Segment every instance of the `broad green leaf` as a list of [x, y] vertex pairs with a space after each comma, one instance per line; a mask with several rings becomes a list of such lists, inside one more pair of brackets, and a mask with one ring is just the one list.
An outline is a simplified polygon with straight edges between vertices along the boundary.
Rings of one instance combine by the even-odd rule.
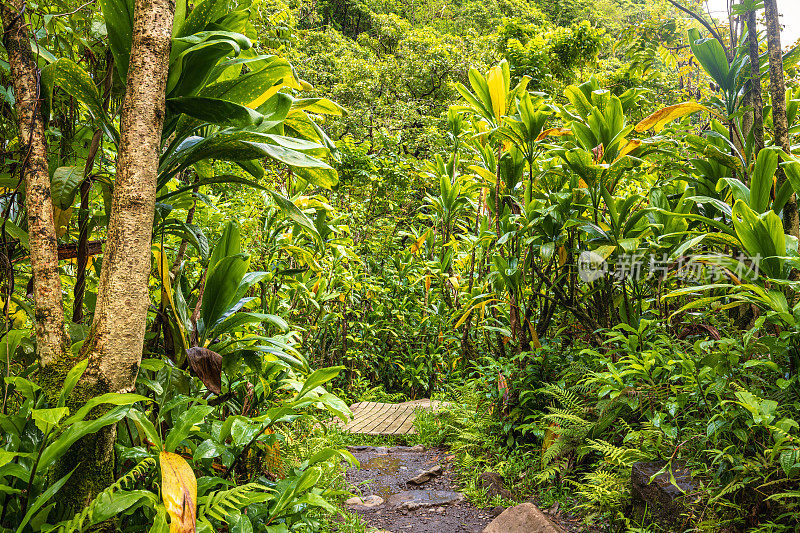
[[701, 38], [698, 29], [691, 29], [688, 33], [688, 38], [692, 52], [706, 71], [723, 90], [730, 92], [731, 88], [728, 83], [729, 65], [725, 51], [722, 46], [716, 39], [710, 38]]
[[750, 188], [750, 207], [757, 213], [762, 213], [768, 209], [776, 171], [778, 167], [779, 153], [777, 149], [769, 148], [765, 148], [759, 151], [755, 164], [751, 179]]
[[759, 215], [741, 200], [734, 203], [733, 212], [733, 220], [736, 234], [749, 256], [760, 260], [760, 268], [764, 270], [768, 276], [779, 278], [783, 275], [781, 258], [786, 255], [786, 240], [781, 219], [771, 210]]
[[289, 330], [289, 325], [281, 318], [276, 315], [270, 314], [243, 312], [239, 312], [233, 314], [215, 327], [213, 333], [217, 335], [228, 333], [237, 328], [246, 324], [253, 323], [269, 323], [275, 326], [284, 332]]
[[84, 436], [95, 432], [108, 425], [113, 424], [124, 418], [130, 406], [124, 405], [115, 408], [102, 415], [94, 420], [77, 422], [71, 425], [53, 442], [45, 448], [40, 458], [39, 466], [43, 471], [47, 469], [70, 448], [73, 443]]
[[114, 65], [123, 84], [127, 83], [127, 74], [130, 58], [130, 54], [132, 45], [134, 0], [99, 0], [100, 5], [107, 30], [111, 51], [114, 58]]
[[118, 406], [132, 405], [137, 402], [151, 402], [152, 400], [146, 396], [130, 393], [108, 393], [91, 398], [72, 415], [65, 421], [65, 425], [69, 425], [82, 421], [87, 417], [91, 410], [100, 405], [104, 404]]
[[9, 376], [4, 378], [6, 383], [14, 386], [16, 390], [20, 393], [27, 399], [34, 400], [36, 396], [36, 391], [40, 390], [41, 387], [30, 381], [19, 376]]
[[224, 313], [236, 303], [233, 299], [242, 280], [249, 267], [250, 259], [249, 255], [243, 254], [239, 254], [222, 258], [209, 271], [201, 307], [201, 315], [204, 324], [210, 327], [217, 323]]
[[304, 111], [309, 113], [338, 116], [344, 116], [348, 113], [344, 108], [332, 101], [324, 98], [305, 98], [293, 100], [290, 113], [295, 113], [300, 111]]
[[310, 168], [317, 168], [329, 170], [333, 170], [328, 164], [316, 158], [307, 155], [295, 149], [279, 145], [247, 141], [243, 144], [253, 147], [260, 153], [262, 157], [266, 156], [293, 167]]
[[54, 427], [59, 425], [60, 421], [69, 413], [69, 409], [65, 407], [58, 407], [54, 408], [31, 409], [31, 417], [40, 431], [45, 434]]
[[313, 222], [291, 201], [272, 189], [268, 189], [268, 191], [279, 208], [291, 221], [297, 224], [305, 230], [316, 240], [321, 243], [322, 238]]
[[36, 513], [46, 504], [50, 502], [53, 497], [63, 486], [74, 472], [74, 469], [65, 476], [53, 483], [30, 504], [26, 513], [19, 525], [15, 533], [21, 533], [25, 528]]
[[136, 426], [141, 438], [145, 439], [160, 449], [162, 446], [162, 442], [156, 429], [152, 422], [147, 417], [145, 413], [134, 408], [129, 411], [128, 418], [133, 421]]
[[316, 369], [305, 381], [301, 389], [292, 401], [297, 401], [310, 391], [336, 377], [345, 367], [340, 366]]
[[196, 96], [185, 96], [167, 99], [167, 104], [174, 112], [186, 114], [196, 119], [225, 127], [245, 127], [260, 124], [265, 117], [251, 108], [221, 99]]
[[72, 96], [87, 106], [94, 119], [98, 120], [103, 119], [105, 115], [97, 88], [88, 73], [73, 61], [66, 58], [61, 58], [43, 68], [41, 72], [41, 82], [44, 89], [46, 98], [51, 102], [54, 88], [58, 86], [66, 93]]
[[237, 175], [229, 174], [224, 174], [201, 179], [190, 185], [183, 186], [173, 191], [165, 192], [158, 196], [157, 201], [162, 202], [167, 199], [180, 194], [184, 193], [197, 187], [201, 187], [206, 185], [224, 183], [236, 183], [257, 189], [265, 188], [258, 183], [247, 179]]
[[55, 170], [51, 179], [51, 195], [54, 206], [62, 210], [67, 210], [72, 206], [77, 192], [83, 178], [83, 170], [75, 166], [69, 167], [60, 167]]
[[264, 67], [256, 71], [234, 79], [216, 83], [205, 87], [197, 94], [201, 96], [221, 99], [256, 109], [276, 93], [281, 86], [281, 82], [288, 79], [294, 80], [291, 66], [286, 60], [276, 56], [272, 56], [264, 60]]
[[174, 451], [189, 434], [193, 426], [202, 422], [214, 409], [214, 407], [205, 405], [195, 405], [188, 409], [170, 431], [165, 440], [165, 452]]
[[83, 375], [88, 365], [88, 358], [77, 362], [68, 373], [64, 381], [58, 402], [58, 407], [62, 407], [66, 405], [66, 399], [67, 399], [77, 383]]
[[189, 36], [204, 30], [208, 27], [209, 24], [221, 18], [227, 13], [228, 5], [227, 0], [202, 0], [200, 3], [196, 4], [187, 17], [177, 34], [177, 37]]
[[229, 221], [224, 228], [222, 233], [219, 239], [215, 245], [209, 260], [209, 269], [213, 268], [222, 258], [233, 256], [241, 253], [241, 241], [239, 225], [233, 221]]

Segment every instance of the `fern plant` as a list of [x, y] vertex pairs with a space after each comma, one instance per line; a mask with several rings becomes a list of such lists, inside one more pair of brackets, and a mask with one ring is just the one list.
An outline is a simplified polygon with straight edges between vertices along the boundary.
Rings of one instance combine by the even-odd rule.
[[152, 507], [158, 503], [156, 495], [148, 490], [129, 490], [139, 481], [156, 468], [156, 460], [148, 456], [113, 484], [104, 490], [81, 511], [70, 519], [43, 531], [56, 531], [60, 533], [79, 533], [105, 521], [124, 511], [130, 511], [141, 505], [148, 504]]
[[255, 503], [262, 503], [272, 499], [275, 491], [266, 486], [255, 483], [249, 483], [226, 490], [214, 491], [198, 499], [197, 516], [197, 522], [208, 526], [211, 530], [215, 530], [210, 518], [229, 523], [240, 515], [243, 508]]

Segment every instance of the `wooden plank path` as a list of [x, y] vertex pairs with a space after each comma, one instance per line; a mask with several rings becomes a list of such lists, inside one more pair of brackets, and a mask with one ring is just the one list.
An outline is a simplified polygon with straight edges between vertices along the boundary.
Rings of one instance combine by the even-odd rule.
[[359, 402], [349, 406], [354, 416], [343, 428], [344, 431], [357, 434], [380, 435], [400, 435], [417, 433], [414, 428], [415, 414], [415, 409], [427, 409], [436, 410], [447, 405], [446, 403], [427, 399], [422, 399], [398, 404], [371, 402]]

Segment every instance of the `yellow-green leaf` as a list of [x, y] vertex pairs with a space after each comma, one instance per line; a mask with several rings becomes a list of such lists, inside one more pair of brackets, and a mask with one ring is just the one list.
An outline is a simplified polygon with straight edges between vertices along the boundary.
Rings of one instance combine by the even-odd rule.
[[69, 409], [65, 407], [58, 407], [56, 408], [35, 409], [31, 410], [31, 416], [37, 427], [42, 433], [46, 433], [52, 426], [57, 426], [62, 419], [69, 413]]
[[536, 141], [540, 141], [544, 139], [549, 136], [561, 136], [572, 135], [572, 130], [564, 128], [550, 128], [543, 131], [537, 136]]
[[691, 114], [700, 111], [710, 111], [708, 108], [696, 102], [690, 101], [666, 107], [654, 113], [636, 125], [635, 131], [640, 132], [653, 128], [656, 133], [660, 132], [666, 124], [674, 120]]
[[501, 67], [498, 65], [491, 68], [488, 73], [487, 79], [487, 83], [491, 100], [492, 110], [496, 121], [499, 123], [501, 118], [505, 113], [506, 94], [509, 88], [505, 84]]
[[61, 58], [43, 68], [41, 74], [41, 81], [45, 91], [46, 99], [51, 100], [54, 87], [58, 86], [67, 94], [72, 96], [86, 105], [95, 119], [103, 118], [104, 114], [99, 93], [89, 74], [72, 60], [65, 58]]
[[196, 533], [196, 513], [197, 483], [195, 475], [191, 467], [180, 455], [168, 452], [160, 452], [160, 464], [162, 480], [162, 497], [166, 510], [170, 517], [170, 533]]
[[426, 231], [426, 232], [413, 242], [409, 250], [411, 254], [415, 254], [419, 251], [426, 240], [430, 231], [430, 230]]

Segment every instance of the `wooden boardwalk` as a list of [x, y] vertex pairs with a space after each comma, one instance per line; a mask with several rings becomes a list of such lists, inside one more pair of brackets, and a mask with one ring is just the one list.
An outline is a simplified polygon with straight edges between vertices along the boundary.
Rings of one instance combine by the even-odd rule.
[[371, 402], [359, 402], [350, 406], [353, 416], [352, 420], [344, 426], [343, 430], [352, 433], [374, 435], [401, 435], [417, 433], [414, 428], [415, 414], [415, 409], [438, 409], [443, 406], [442, 402], [423, 399], [398, 404]]

